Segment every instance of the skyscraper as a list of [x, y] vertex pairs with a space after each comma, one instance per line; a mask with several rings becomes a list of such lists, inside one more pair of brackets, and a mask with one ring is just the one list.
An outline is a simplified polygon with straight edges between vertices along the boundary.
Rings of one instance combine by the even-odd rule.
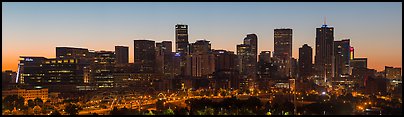
[[178, 54], [181, 60], [180, 61], [180, 70], [181, 75], [185, 75], [187, 70], [186, 67], [188, 66], [186, 65], [187, 61], [186, 57], [189, 53], [189, 49], [188, 34], [188, 25], [182, 24], [178, 24], [176, 25], [175, 26], [175, 35], [176, 51]]
[[240, 88], [246, 90], [253, 86], [253, 82], [252, 82], [255, 75], [255, 74], [253, 71], [255, 70], [255, 66], [253, 66], [254, 58], [253, 59], [252, 49], [251, 45], [244, 44], [240, 44], [238, 45], [237, 46], [238, 65], [238, 69], [239, 71], [241, 76], [240, 81]]
[[282, 77], [283, 76], [289, 77], [291, 73], [291, 69], [292, 65], [291, 66], [292, 50], [292, 29], [274, 29], [274, 56], [273, 54], [274, 60], [274, 64], [279, 67], [278, 69]]
[[271, 58], [271, 51], [261, 51], [260, 55], [259, 56], [259, 62], [261, 62], [270, 63], [271, 61], [270, 62]]
[[129, 51], [127, 46], [115, 46], [116, 62], [116, 64], [128, 64], [129, 62]]
[[179, 24], [175, 25], [175, 34], [176, 48], [176, 52], [178, 52], [182, 54], [188, 54], [189, 50], [188, 33], [188, 25], [182, 24]]
[[333, 74], [332, 68], [333, 60], [333, 51], [334, 45], [333, 47], [334, 37], [334, 29], [333, 27], [329, 27], [325, 24], [320, 27], [322, 28], [316, 28], [316, 38], [315, 57], [315, 66], [314, 66], [318, 76], [321, 78], [324, 78], [324, 83], [329, 81], [330, 77], [331, 79]]
[[114, 66], [116, 62], [116, 59], [114, 51], [96, 51], [95, 54], [94, 61], [91, 67], [91, 68], [93, 72], [91, 72], [91, 77], [93, 81], [94, 84], [99, 88], [110, 88], [114, 87], [114, 78], [113, 76]]
[[238, 89], [239, 87], [239, 73], [237, 67], [237, 55], [235, 55], [233, 51], [219, 50], [214, 50], [213, 53], [215, 57], [215, 63], [214, 82], [214, 88], [217, 89], [221, 89], [219, 88], [225, 89], [229, 89], [233, 88], [234, 89]]
[[305, 80], [305, 78], [306, 78], [313, 73], [313, 67], [312, 58], [313, 60], [312, 53], [312, 48], [306, 44], [305, 44], [300, 48], [299, 49], [299, 58], [298, 62], [299, 68], [299, 77], [303, 79], [300, 80]]
[[334, 58], [335, 56], [334, 65], [334, 73], [335, 73], [334, 77], [336, 78], [347, 77], [351, 74], [350, 71], [350, 61], [351, 57], [349, 56], [351, 55], [350, 48], [351, 50], [350, 44], [350, 40], [348, 39], [343, 39], [345, 40], [338, 41], [334, 41]]
[[191, 49], [189, 56], [187, 56], [187, 72], [186, 72], [188, 76], [199, 77], [200, 77], [212, 74], [214, 71], [215, 70], [214, 67], [215, 62], [214, 61], [214, 56], [211, 51], [211, 45], [209, 41], [205, 40], [197, 40], [196, 42], [191, 44]]
[[155, 41], [147, 40], [134, 40], [134, 63], [137, 67], [141, 73], [153, 73], [156, 71], [154, 71], [156, 59], [155, 46]]

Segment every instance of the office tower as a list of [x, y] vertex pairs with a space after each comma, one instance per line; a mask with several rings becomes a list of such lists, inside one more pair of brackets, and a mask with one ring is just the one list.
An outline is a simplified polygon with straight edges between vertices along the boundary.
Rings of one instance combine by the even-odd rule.
[[274, 64], [279, 67], [278, 69], [281, 76], [288, 77], [290, 77], [291, 73], [291, 69], [292, 65], [291, 66], [292, 50], [292, 29], [274, 29], [274, 55], [273, 53], [274, 60]]
[[155, 64], [156, 60], [155, 45], [155, 41], [147, 40], [134, 40], [134, 63], [138, 70], [142, 73], [154, 73]]
[[219, 88], [226, 89], [238, 89], [239, 87], [239, 73], [237, 67], [237, 56], [233, 51], [219, 50], [214, 50], [213, 53], [215, 57], [214, 59], [215, 63], [214, 82], [214, 88], [217, 89], [221, 89]]
[[186, 75], [187, 70], [186, 66], [187, 68], [186, 62], [187, 64], [187, 57], [189, 53], [189, 49], [188, 34], [188, 25], [182, 24], [179, 24], [175, 25], [175, 35], [176, 51], [181, 59], [180, 63], [180, 67], [181, 75]]
[[354, 69], [357, 68], [367, 68], [367, 58], [353, 58], [351, 61], [351, 65]]
[[259, 56], [259, 60], [257, 66], [258, 64], [257, 75], [257, 81], [259, 89], [265, 90], [270, 88], [269, 83], [270, 83], [271, 75], [274, 69], [273, 63], [271, 61], [271, 52], [269, 51], [261, 51], [261, 52]]
[[114, 79], [113, 74], [114, 70], [114, 66], [116, 62], [116, 57], [114, 51], [95, 51], [95, 55], [93, 63], [91, 67], [92, 72], [91, 73], [91, 77], [93, 81], [97, 87], [98, 88], [110, 88], [114, 87]]
[[56, 58], [84, 58], [88, 57], [88, 54], [89, 50], [85, 48], [81, 48], [65, 47], [56, 47]]
[[191, 44], [191, 52], [189, 56], [187, 56], [187, 70], [186, 74], [187, 76], [200, 77], [209, 75], [213, 73], [215, 69], [214, 68], [214, 56], [211, 51], [211, 45], [209, 41], [205, 40], [197, 40], [196, 42]]
[[247, 34], [247, 35], [244, 39], [244, 44], [252, 46], [251, 47], [251, 53], [255, 56], [252, 58], [256, 61], [254, 62], [257, 62], [258, 46], [258, 41], [257, 43], [258, 38], [256, 34]]
[[312, 58], [313, 60], [312, 53], [312, 47], [311, 47], [306, 44], [305, 44], [300, 48], [299, 49], [299, 58], [298, 62], [299, 68], [299, 76], [301, 79], [299, 80], [307, 81], [306, 78], [311, 75], [312, 75], [313, 71], [313, 67]]
[[165, 53], [169, 53], [172, 52], [172, 42], [170, 41], [162, 41], [162, 46]]
[[25, 56], [20, 56], [19, 61], [16, 79], [19, 84], [32, 85], [39, 85], [44, 81], [44, 77], [45, 71], [42, 66], [43, 62], [47, 59], [45, 57], [41, 57]]
[[115, 46], [116, 62], [116, 64], [128, 64], [129, 62], [129, 50], [127, 46]]
[[176, 48], [176, 52], [180, 52], [178, 53], [183, 54], [187, 55], [189, 50], [188, 33], [188, 25], [182, 24], [178, 24], [176, 25], [175, 26], [175, 34]]
[[260, 55], [259, 56], [259, 62], [261, 62], [270, 63], [271, 61], [270, 62], [271, 58], [271, 51], [261, 51]]
[[251, 45], [244, 44], [240, 44], [238, 45], [237, 46], [238, 65], [238, 68], [241, 76], [240, 83], [240, 88], [246, 90], [253, 87], [254, 86], [253, 81], [255, 77], [255, 72], [254, 74], [255, 66], [253, 65], [254, 61], [254, 54], [253, 56]]
[[350, 62], [351, 56], [350, 58], [351, 53], [350, 40], [348, 39], [344, 39], [340, 41], [334, 41], [334, 56], [335, 60], [334, 61], [334, 68], [335, 78], [348, 77], [350, 74]]
[[401, 73], [401, 68], [398, 67], [394, 68], [396, 67], [385, 66], [385, 78], [398, 80], [402, 78]]
[[324, 78], [324, 83], [328, 82], [330, 78], [332, 78], [333, 73], [332, 69], [333, 59], [333, 51], [334, 45], [333, 47], [334, 37], [334, 29], [333, 27], [329, 27], [325, 24], [320, 28], [316, 28], [316, 37], [315, 56], [315, 62], [314, 66], [318, 76], [321, 78]]
[[156, 65], [155, 70], [157, 74], [164, 74], [164, 63], [165, 63], [164, 59], [165, 51], [164, 53], [165, 47], [161, 44], [163, 43], [156, 43], [156, 63], [155, 63]]

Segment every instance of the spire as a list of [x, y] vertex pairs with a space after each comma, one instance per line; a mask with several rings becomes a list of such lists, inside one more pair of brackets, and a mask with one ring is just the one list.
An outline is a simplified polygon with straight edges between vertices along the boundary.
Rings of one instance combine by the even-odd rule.
[[327, 27], [326, 22], [326, 17], [324, 15], [324, 25], [323, 23], [322, 27]]

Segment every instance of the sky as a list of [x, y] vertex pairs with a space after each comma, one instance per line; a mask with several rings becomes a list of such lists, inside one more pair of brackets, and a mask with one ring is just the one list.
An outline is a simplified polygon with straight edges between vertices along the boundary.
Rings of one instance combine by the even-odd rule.
[[262, 2], [256, 3], [239, 2], [217, 3], [181, 2], [163, 3], [139, 2], [125, 3], [121, 2], [117, 3], [64, 3], [60, 2], [50, 3], [43, 2], [37, 3], [6, 3], [2, 2], [2, 70], [16, 70], [19, 56], [41, 56], [55, 58], [57, 46], [81, 47], [93, 50], [114, 50], [114, 46], [119, 45], [129, 46], [129, 61], [133, 63], [133, 40], [142, 39], [149, 39], [158, 42], [167, 40], [173, 42], [173, 50], [175, 50], [175, 25], [180, 23], [189, 25], [189, 42], [192, 43], [200, 39], [205, 39], [210, 41], [213, 49], [236, 50], [236, 45], [243, 43], [243, 38], [250, 33], [255, 33], [258, 37], [258, 51], [274, 51], [273, 30], [277, 28], [293, 28], [292, 56], [298, 59], [298, 50], [303, 44], [307, 44], [313, 48], [315, 54], [315, 29], [322, 26], [325, 20], [327, 25], [335, 27], [334, 40], [351, 39], [351, 44], [355, 49], [355, 57], [368, 57], [368, 67], [379, 71], [384, 70], [384, 66], [402, 67], [402, 2], [391, 2], [385, 3], [381, 2], [357, 3], [353, 2], [343, 3], [326, 2], [320, 3], [312, 2], [300, 3], [286, 2], [266, 3]]

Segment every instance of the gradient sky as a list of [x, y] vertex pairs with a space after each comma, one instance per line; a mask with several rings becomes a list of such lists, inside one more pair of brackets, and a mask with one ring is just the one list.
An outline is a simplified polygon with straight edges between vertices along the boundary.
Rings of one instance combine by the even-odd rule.
[[114, 50], [114, 45], [124, 45], [129, 46], [130, 62], [133, 62], [133, 39], [150, 39], [159, 42], [167, 39], [175, 43], [174, 26], [178, 23], [183, 23], [189, 25], [189, 42], [194, 42], [198, 39], [205, 39], [211, 41], [213, 49], [223, 49], [235, 51], [236, 45], [241, 43], [246, 34], [255, 32], [258, 36], [259, 51], [266, 50], [274, 51], [273, 30], [277, 28], [293, 28], [293, 57], [298, 59], [298, 48], [306, 43], [314, 49], [315, 39], [315, 29], [323, 24], [325, 16], [328, 25], [335, 28], [335, 40], [340, 40], [344, 38], [351, 38], [351, 44], [355, 49], [355, 57], [368, 57], [368, 67], [380, 71], [386, 66], [402, 67], [402, 3], [351, 3], [334, 3], [330, 2], [322, 3], [247, 3], [243, 2], [229, 3], [199, 3], [195, 2], [189, 3], [142, 3], [2, 3], [2, 70], [17, 70], [18, 56], [34, 56], [55, 57], [55, 46], [66, 46], [81, 47], [96, 50]]

